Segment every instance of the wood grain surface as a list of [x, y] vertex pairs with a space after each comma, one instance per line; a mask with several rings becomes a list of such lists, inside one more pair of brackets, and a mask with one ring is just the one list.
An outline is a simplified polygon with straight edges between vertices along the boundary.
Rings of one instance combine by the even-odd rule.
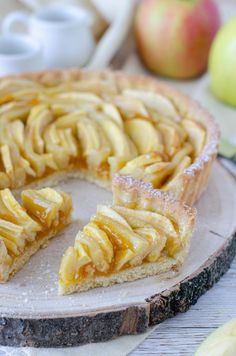
[[[73, 243], [78, 226], [76, 222], [50, 243], [48, 248], [37, 253], [31, 260], [9, 283], [0, 286], [1, 301], [0, 306], [0, 342], [5, 345], [18, 346], [44, 346], [49, 347], [78, 345], [89, 342], [104, 341], [123, 335], [145, 332], [149, 325], [153, 325], [188, 309], [204, 293], [227, 271], [236, 252], [236, 219], [236, 188], [234, 180], [230, 175], [218, 162], [214, 168], [208, 189], [197, 204], [198, 212], [198, 223], [191, 244], [190, 253], [182, 271], [179, 275], [167, 280], [163, 280], [156, 276], [107, 288], [99, 288], [82, 293], [62, 297], [57, 295], [57, 274], [61, 256], [68, 244]], [[72, 180], [59, 185], [63, 190], [73, 193], [75, 210], [74, 215], [75, 220], [79, 215], [81, 222], [80, 227], [86, 223], [96, 208], [96, 204], [101, 201], [106, 202], [111, 199], [111, 193], [86, 182], [76, 180]], [[221, 188], [224, 181], [224, 189]]]
[[131, 356], [142, 356], [146, 355], [165, 356], [192, 356], [201, 342], [206, 338], [208, 334], [227, 321], [231, 318], [236, 316], [236, 260], [235, 258], [229, 270], [213, 288], [200, 298], [196, 304], [186, 313], [177, 315], [175, 318], [167, 320], [159, 325], [130, 355]]

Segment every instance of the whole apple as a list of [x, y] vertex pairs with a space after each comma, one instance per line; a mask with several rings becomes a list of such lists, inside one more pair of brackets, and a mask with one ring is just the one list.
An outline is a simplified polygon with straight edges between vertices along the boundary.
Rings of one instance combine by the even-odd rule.
[[216, 97], [225, 102], [231, 105], [236, 107], [236, 15], [231, 20], [224, 25], [217, 34], [214, 40], [210, 51], [209, 60], [209, 67], [210, 82], [211, 88]]
[[218, 8], [213, 0], [143, 0], [138, 7], [135, 22], [135, 30], [138, 50], [144, 63], [150, 70], [163, 76], [179, 79], [185, 79], [197, 76], [206, 70], [207, 66], [209, 50], [213, 39], [220, 25], [220, 18]]

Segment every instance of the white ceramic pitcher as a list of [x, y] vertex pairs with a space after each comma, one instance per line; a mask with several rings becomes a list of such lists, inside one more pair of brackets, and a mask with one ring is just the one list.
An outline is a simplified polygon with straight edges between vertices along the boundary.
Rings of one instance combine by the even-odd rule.
[[86, 63], [91, 55], [94, 48], [94, 41], [92, 33], [90, 29], [90, 21], [89, 14], [81, 8], [67, 5], [59, 5], [55, 4], [43, 8], [30, 15], [28, 13], [19, 11], [10, 13], [4, 20], [2, 28], [4, 33], [7, 34], [14, 32], [14, 25], [17, 23], [22, 23], [26, 28], [29, 34], [36, 39], [40, 41], [43, 47], [44, 63], [46, 68], [57, 67], [59, 68], [75, 66], [80, 67]]

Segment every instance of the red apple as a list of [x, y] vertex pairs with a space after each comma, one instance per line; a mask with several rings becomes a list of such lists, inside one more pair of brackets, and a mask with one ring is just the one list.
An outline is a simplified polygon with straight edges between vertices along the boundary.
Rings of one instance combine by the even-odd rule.
[[215, 34], [220, 26], [220, 18], [218, 8], [213, 0], [143, 0], [138, 7], [135, 22], [135, 30], [138, 50], [143, 61], [149, 69], [161, 75], [179, 79], [185, 79], [194, 77], [205, 71], [207, 67], [208, 55], [211, 44]]

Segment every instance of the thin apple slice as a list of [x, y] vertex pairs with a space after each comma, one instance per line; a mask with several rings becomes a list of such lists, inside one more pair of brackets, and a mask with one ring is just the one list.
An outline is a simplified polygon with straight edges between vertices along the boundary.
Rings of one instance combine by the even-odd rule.
[[61, 129], [71, 128], [74, 134], [76, 133], [77, 128], [77, 124], [81, 117], [86, 115], [84, 114], [86, 114], [84, 110], [78, 110], [78, 111], [59, 117], [55, 122], [55, 124], [56, 128]]
[[121, 128], [123, 128], [123, 121], [121, 116], [118, 110], [117, 109], [113, 104], [109, 103], [104, 103], [103, 106], [103, 110], [104, 114], [105, 114], [111, 119]]
[[58, 192], [53, 189], [49, 188], [45, 188], [37, 191], [29, 189], [30, 190], [24, 190], [21, 194], [23, 205], [29, 215], [34, 217], [38, 219], [43, 225], [49, 228], [53, 225], [55, 226], [58, 224], [59, 212], [63, 204], [63, 196]]
[[97, 213], [108, 217], [114, 220], [128, 228], [131, 232], [132, 231], [131, 227], [125, 219], [125, 218], [118, 214], [115, 210], [110, 207], [106, 205], [98, 205], [97, 208]]
[[168, 167], [169, 163], [170, 162], [157, 162], [155, 163], [154, 163], [144, 168], [143, 173], [143, 177], [145, 177], [147, 175], [154, 174], [159, 172], [163, 170]]
[[71, 128], [67, 128], [63, 130], [58, 130], [58, 137], [59, 135], [60, 144], [65, 150], [69, 155], [71, 157], [77, 157], [78, 155], [78, 147], [77, 142], [74, 136], [73, 135], [72, 130]]
[[11, 134], [14, 140], [20, 149], [22, 149], [24, 144], [24, 126], [23, 122], [19, 120], [14, 120], [16, 121], [10, 122], [8, 127], [9, 127]]
[[34, 107], [33, 107], [27, 120], [27, 125], [31, 128], [30, 130], [31, 132], [32, 146], [35, 153], [42, 154], [44, 151], [44, 141], [42, 137], [44, 129], [45, 129], [47, 125], [53, 121], [53, 117], [52, 114], [45, 105], [38, 105]]
[[185, 119], [181, 122], [187, 133], [190, 141], [194, 148], [194, 152], [195, 156], [198, 156], [202, 150], [203, 147], [205, 142], [206, 136], [206, 132], [201, 126], [199, 123], [195, 122], [192, 120]]
[[112, 208], [126, 219], [130, 226], [134, 229], [142, 227], [146, 224], [153, 226], [153, 227], [163, 235], [177, 237], [177, 234], [173, 224], [172, 223], [168, 218], [162, 215], [155, 212], [152, 212], [144, 210], [136, 210], [116, 205]]
[[185, 156], [176, 167], [174, 172], [167, 182], [163, 187], [162, 185], [162, 189], [167, 190], [171, 189], [176, 182], [177, 182], [177, 178], [178, 178], [180, 174], [182, 174], [184, 170], [190, 166], [192, 161], [190, 157], [189, 156]]
[[9, 189], [5, 189], [0, 191], [0, 212], [1, 210], [0, 216], [5, 219], [10, 221], [21, 226], [23, 226], [24, 230], [25, 233], [28, 240], [33, 240], [37, 232], [39, 231], [43, 228], [27, 214], [25, 210], [18, 202], [14, 197]]
[[31, 128], [30, 126], [26, 128], [25, 137], [24, 148], [23, 152], [24, 158], [28, 160], [31, 166], [35, 172], [37, 176], [37, 177], [41, 177], [44, 173], [46, 169], [46, 167], [48, 167], [54, 170], [57, 170], [58, 168], [55, 161], [54, 162], [53, 154], [49, 153], [39, 154], [37, 154], [34, 150], [32, 139], [32, 126]]
[[164, 143], [165, 147], [165, 152], [171, 157], [174, 155], [181, 146], [181, 143], [182, 145], [181, 139], [176, 129], [172, 126], [162, 123], [161, 122], [158, 126], [160, 132], [163, 138]]
[[9, 178], [7, 174], [4, 172], [0, 172], [0, 189], [4, 189], [10, 187], [11, 183]]
[[96, 268], [99, 272], [106, 272], [109, 268], [109, 264], [106, 260], [105, 255], [105, 253], [102, 248], [99, 244], [96, 239], [91, 236], [88, 235], [84, 232], [79, 232], [76, 237], [76, 238], [84, 247], [92, 261], [92, 262]]
[[158, 152], [150, 152], [150, 153], [142, 155], [141, 155], [126, 163], [126, 165], [118, 172], [123, 175], [128, 175], [132, 174], [136, 171], [138, 171], [141, 173], [142, 173], [144, 168], [152, 164], [159, 162], [161, 162], [163, 158]]
[[89, 236], [96, 240], [96, 241], [103, 250], [104, 252], [104, 256], [107, 262], [110, 264], [114, 256], [113, 248], [112, 244], [109, 239], [106, 233], [102, 230], [94, 223], [92, 221], [86, 225], [83, 230], [84, 233]]
[[111, 176], [118, 172], [119, 171], [126, 165], [127, 161], [127, 160], [122, 157], [109, 156], [108, 159], [108, 163], [110, 168], [110, 172]]
[[123, 157], [128, 160], [135, 157], [137, 154], [136, 148], [132, 142], [129, 138], [121, 129], [116, 123], [111, 120], [107, 119], [105, 119], [100, 122], [101, 126], [108, 139], [113, 150], [113, 154], [114, 156]]
[[98, 167], [102, 163], [106, 161], [110, 154], [112, 149], [110, 144], [99, 124], [97, 122], [83, 116], [79, 121], [77, 125], [78, 131], [78, 137], [80, 141], [82, 148], [83, 154], [86, 158], [87, 161], [90, 167]]
[[124, 249], [116, 251], [115, 258], [115, 270], [118, 271], [119, 271], [127, 265], [136, 255], [131, 249]]
[[139, 255], [146, 251], [149, 245], [148, 241], [133, 232], [125, 226], [107, 216], [96, 214], [93, 220], [100, 228], [106, 232], [108, 236], [114, 243], [114, 244], [118, 246], [118, 249], [126, 249], [126, 248], [130, 249], [137, 255]]
[[24, 248], [25, 242], [25, 236], [24, 229], [23, 227], [11, 222], [0, 218], [0, 236], [4, 237], [3, 238], [8, 240], [15, 244], [17, 247], [17, 249], [21, 250]]
[[3, 120], [6, 122], [10, 122], [18, 119], [25, 120], [27, 117], [32, 107], [31, 105], [26, 105], [25, 103], [21, 102], [9, 102], [9, 103], [2, 105], [1, 104], [0, 111], [1, 120]]
[[125, 130], [129, 136], [135, 144], [138, 150], [139, 154], [144, 154], [153, 151], [163, 152], [163, 146], [161, 142], [161, 139], [157, 131], [151, 122], [141, 119], [132, 119], [134, 120], [129, 120], [125, 122]]
[[145, 259], [146, 261], [151, 262], [156, 262], [160, 256], [163, 249], [164, 249], [166, 242], [167, 238], [165, 235], [161, 235], [157, 230], [152, 227], [148, 226], [144, 226], [146, 227], [141, 227], [134, 230], [137, 233], [144, 237], [148, 240], [150, 241], [150, 250]]
[[92, 93], [86, 92], [67, 92], [65, 93], [60, 93], [56, 95], [55, 94], [55, 99], [64, 100], [68, 102], [77, 102], [75, 103], [82, 102], [91, 102], [97, 104], [102, 104], [103, 100], [96, 95]]
[[55, 124], [51, 124], [45, 129], [44, 136], [43, 136], [45, 144], [46, 152], [52, 154], [55, 162], [58, 168], [61, 169], [68, 167], [70, 159], [70, 149], [68, 149], [67, 144], [61, 145], [61, 138], [62, 134], [60, 134], [59, 129], [57, 129]]
[[137, 117], [149, 119], [149, 115], [145, 107], [141, 101], [134, 97], [127, 96], [123, 95], [119, 95], [114, 97], [113, 101], [114, 103], [118, 108], [122, 116], [125, 120], [130, 119]]
[[71, 282], [75, 281], [78, 277], [79, 267], [80, 267], [78, 255], [75, 248], [71, 246], [66, 250], [66, 251], [63, 256], [61, 262], [59, 273], [59, 277], [61, 281], [67, 282]]
[[160, 234], [162, 236], [167, 238], [166, 244], [166, 248], [170, 256], [173, 256], [179, 249], [181, 245], [181, 241], [178, 235], [172, 222], [166, 217], [160, 214], [148, 211], [142, 210], [135, 210], [127, 208], [120, 206], [113, 206], [114, 210], [118, 212], [121, 216], [125, 216], [127, 221], [133, 229], [142, 228], [146, 224], [150, 225], [156, 229]]
[[136, 89], [125, 89], [122, 94], [132, 97], [136, 98], [140, 100], [144, 103], [146, 107], [156, 111], [161, 115], [169, 117], [176, 121], [180, 121], [180, 118], [174, 106], [168, 98], [157, 93], [146, 90]]

